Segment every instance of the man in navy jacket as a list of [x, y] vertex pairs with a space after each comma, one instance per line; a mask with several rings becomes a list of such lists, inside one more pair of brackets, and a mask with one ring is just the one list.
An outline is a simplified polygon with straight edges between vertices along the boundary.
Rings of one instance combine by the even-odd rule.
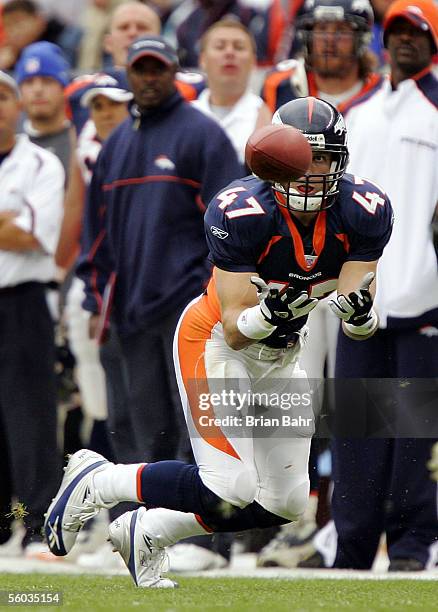
[[133, 41], [128, 52], [128, 76], [136, 104], [130, 117], [116, 129], [106, 142], [98, 159], [90, 187], [85, 213], [81, 256], [77, 272], [86, 284], [85, 308], [93, 313], [90, 322], [90, 333], [104, 340], [109, 328], [109, 315], [119, 334], [128, 370], [130, 390], [128, 406], [136, 439], [131, 441], [141, 459], [156, 460], [176, 451], [180, 410], [172, 359], [172, 340], [179, 315], [186, 304], [201, 293], [210, 273], [203, 224], [204, 203], [231, 180], [244, 174], [232, 145], [219, 125], [185, 102], [177, 91], [174, 80], [178, 62], [176, 52], [163, 38], [149, 36]]

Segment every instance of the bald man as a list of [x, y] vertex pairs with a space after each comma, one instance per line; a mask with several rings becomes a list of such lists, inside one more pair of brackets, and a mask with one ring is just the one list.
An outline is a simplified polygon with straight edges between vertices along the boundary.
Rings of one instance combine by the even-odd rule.
[[161, 23], [158, 15], [153, 9], [139, 1], [107, 0], [106, 7], [97, 6], [95, 2], [91, 3], [84, 14], [83, 25], [85, 33], [81, 48], [79, 66], [80, 70], [97, 70], [101, 69], [103, 50], [112, 56], [114, 65], [121, 67], [125, 65], [127, 49], [130, 43], [136, 38], [143, 35], [159, 35], [161, 28]]
[[115, 9], [112, 15], [109, 26], [109, 32], [104, 39], [104, 50], [112, 56], [114, 67], [124, 67], [126, 63], [128, 46], [138, 37], [148, 35], [159, 35], [161, 30], [161, 23], [158, 15], [152, 8], [138, 1], [130, 1], [122, 4]]

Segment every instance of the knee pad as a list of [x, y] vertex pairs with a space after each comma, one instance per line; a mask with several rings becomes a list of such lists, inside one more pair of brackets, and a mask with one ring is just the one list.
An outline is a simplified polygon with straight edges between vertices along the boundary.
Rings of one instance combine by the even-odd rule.
[[217, 474], [205, 474], [201, 468], [199, 474], [204, 484], [209, 490], [213, 491], [218, 498], [238, 508], [244, 508], [254, 500], [257, 489], [257, 475], [254, 468], [250, 468], [242, 464], [240, 467], [233, 470], [229, 469], [225, 474], [215, 475]]
[[254, 468], [246, 468], [243, 470], [239, 471], [233, 479], [229, 487], [230, 503], [241, 508], [245, 507], [253, 501], [255, 497], [257, 488], [257, 475]]
[[292, 487], [286, 488], [281, 492], [275, 494], [271, 494], [266, 496], [262, 495], [259, 502], [264, 508], [273, 514], [284, 518], [290, 521], [297, 521], [304, 512], [308, 502], [310, 489], [309, 480], [307, 479]]

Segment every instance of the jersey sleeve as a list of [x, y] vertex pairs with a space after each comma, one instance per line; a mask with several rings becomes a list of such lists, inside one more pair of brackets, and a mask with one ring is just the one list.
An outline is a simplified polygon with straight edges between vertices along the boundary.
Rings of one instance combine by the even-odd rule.
[[342, 196], [346, 204], [344, 221], [346, 226], [350, 247], [348, 257], [348, 261], [374, 261], [380, 258], [384, 249], [390, 238], [392, 232], [393, 218], [393, 210], [388, 197], [377, 185], [358, 177], [352, 177], [349, 188]]
[[257, 262], [270, 235], [271, 217], [268, 207], [261, 197], [257, 197], [244, 187], [244, 181], [236, 181], [214, 197], [211, 201], [206, 212], [204, 219], [206, 238], [209, 249], [209, 259], [214, 265], [223, 270], [233, 272], [256, 272]]

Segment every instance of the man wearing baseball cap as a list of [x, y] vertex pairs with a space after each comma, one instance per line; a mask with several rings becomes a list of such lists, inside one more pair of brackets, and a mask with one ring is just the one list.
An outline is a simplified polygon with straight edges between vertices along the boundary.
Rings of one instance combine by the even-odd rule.
[[30, 45], [24, 49], [16, 67], [15, 76], [20, 89], [23, 107], [26, 114], [26, 119], [23, 126], [25, 132], [33, 142], [55, 153], [60, 159], [67, 174], [72, 144], [72, 132], [70, 124], [66, 117], [65, 110], [64, 90], [70, 80], [70, 67], [63, 55], [61, 48], [50, 42], [42, 41]]
[[127, 74], [134, 97], [132, 115], [115, 130], [104, 144], [93, 174], [87, 200], [82, 238], [82, 251], [78, 266], [78, 275], [85, 283], [85, 308], [92, 313], [90, 327], [92, 334], [106, 335], [111, 311], [111, 327], [118, 332], [130, 382], [128, 398], [124, 409], [129, 416], [135, 436], [127, 441], [125, 453], [150, 462], [166, 456], [177, 456], [177, 442], [181, 429], [181, 410], [174, 372], [172, 356], [173, 336], [180, 313], [186, 303], [201, 293], [210, 273], [203, 224], [204, 204], [230, 180], [243, 174], [234, 149], [221, 127], [182, 98], [174, 83], [178, 60], [175, 49], [160, 36], [146, 36], [133, 41], [128, 50]]
[[[336, 372], [338, 378], [375, 377], [388, 390], [386, 398], [382, 393], [379, 410], [391, 405], [397, 418], [389, 438], [376, 435], [375, 439], [333, 440], [333, 474], [334, 486], [332, 509], [337, 538], [330, 538], [326, 532], [319, 541], [327, 563], [337, 568], [367, 569], [371, 567], [382, 532], [386, 533], [390, 571], [419, 571], [434, 566], [433, 550], [437, 547], [438, 533], [436, 498], [436, 483], [431, 482], [426, 468], [437, 433], [435, 416], [431, 415], [427, 432], [417, 416], [427, 406], [436, 408], [436, 386], [418, 379], [436, 378], [438, 359], [438, 268], [430, 224], [436, 212], [438, 197], [438, 81], [431, 70], [433, 55], [438, 51], [438, 6], [431, 0], [396, 0], [389, 8], [384, 19], [384, 42], [389, 54], [391, 72], [378, 92], [349, 111], [346, 120], [349, 135], [350, 171], [357, 176], [366, 176], [387, 192], [394, 210], [394, 231], [377, 269], [378, 290], [375, 301], [380, 320], [380, 328], [369, 342], [356, 346], [349, 340], [338, 337]], [[334, 543], [334, 550], [322, 549], [323, 541]], [[376, 200], [369, 208], [370, 216], [379, 204]], [[407, 381], [406, 385], [390, 384], [398, 379]], [[375, 194], [369, 193], [369, 201], [358, 204], [368, 206]]]

